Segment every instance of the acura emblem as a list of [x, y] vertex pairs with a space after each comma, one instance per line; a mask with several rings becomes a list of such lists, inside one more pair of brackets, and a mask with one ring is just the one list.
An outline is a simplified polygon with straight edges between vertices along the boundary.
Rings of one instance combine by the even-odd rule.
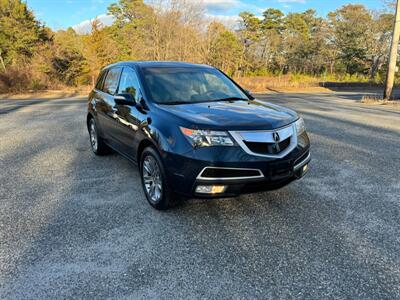
[[278, 133], [277, 132], [273, 132], [273, 138], [275, 142], [279, 142], [280, 141], [280, 137]]

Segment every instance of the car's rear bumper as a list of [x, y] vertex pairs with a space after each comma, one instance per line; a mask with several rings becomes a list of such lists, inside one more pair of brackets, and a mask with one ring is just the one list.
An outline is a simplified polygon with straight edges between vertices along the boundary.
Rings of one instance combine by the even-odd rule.
[[[233, 150], [225, 149], [225, 152], [217, 153], [216, 157], [223, 158], [218, 161], [204, 160], [167, 154], [164, 161], [166, 162], [168, 173], [168, 182], [174, 191], [189, 197], [211, 198], [215, 198], [236, 196], [242, 194], [279, 189], [295, 180], [303, 177], [308, 171], [311, 158], [309, 147], [303, 148], [298, 147], [283, 158], [279, 159], [251, 158], [241, 155], [235, 160], [235, 155]], [[206, 192], [197, 190], [199, 186], [206, 187], [210, 187], [214, 186], [219, 190], [216, 192]], [[235, 170], [235, 178], [231, 177], [230, 170]], [[214, 169], [213, 172], [206, 171], [208, 167]], [[241, 174], [239, 170], [248, 170]], [[224, 153], [227, 151], [232, 153]]]

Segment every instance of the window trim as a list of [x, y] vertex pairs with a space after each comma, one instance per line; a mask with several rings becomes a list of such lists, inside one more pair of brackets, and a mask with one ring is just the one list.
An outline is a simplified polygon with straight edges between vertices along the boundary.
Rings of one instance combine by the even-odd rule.
[[137, 92], [137, 99], [139, 94], [143, 94], [141, 92], [142, 88], [140, 82], [140, 80], [138, 74], [135, 69], [129, 66], [123, 66], [122, 69], [120, 76], [120, 77], [117, 90], [117, 94], [121, 93], [120, 92], [119, 88], [120, 89], [122, 74], [126, 68], [127, 69], [131, 70], [135, 75], [137, 80], [138, 86], [139, 84], [138, 88], [139, 88]]
[[[106, 69], [101, 71], [97, 79], [96, 83], [94, 87], [95, 90], [103, 92], [104, 82], [106, 77], [108, 73], [108, 69]], [[99, 88], [97, 87], [100, 83], [100, 87]]]
[[[104, 79], [103, 81], [102, 92], [108, 95], [115, 96], [119, 88], [120, 81], [123, 68], [123, 66], [114, 66], [116, 67], [112, 67], [108, 69], [107, 70], [107, 74]], [[119, 69], [121, 70], [119, 74], [117, 85], [114, 94], [111, 94], [105, 91], [104, 88], [105, 81], [108, 75], [111, 70], [116, 70], [114, 69]]]

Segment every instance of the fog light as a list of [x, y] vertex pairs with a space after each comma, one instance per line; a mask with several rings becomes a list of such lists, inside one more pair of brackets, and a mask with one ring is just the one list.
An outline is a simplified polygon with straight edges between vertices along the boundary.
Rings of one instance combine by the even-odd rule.
[[303, 170], [302, 171], [303, 173], [307, 172], [309, 168], [307, 163], [304, 167], [303, 165]]
[[207, 194], [217, 194], [225, 192], [227, 186], [221, 185], [198, 185], [196, 188], [196, 193]]

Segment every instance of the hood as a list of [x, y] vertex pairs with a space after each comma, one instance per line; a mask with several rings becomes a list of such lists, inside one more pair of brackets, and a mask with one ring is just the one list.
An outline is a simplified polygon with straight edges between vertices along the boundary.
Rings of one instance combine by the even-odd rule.
[[186, 125], [182, 124], [191, 128], [207, 129], [234, 130], [269, 130], [279, 128], [287, 125], [293, 122], [298, 118], [295, 112], [280, 106], [256, 100], [251, 101], [224, 101], [171, 105], [159, 105], [159, 107], [171, 114], [176, 116], [186, 123]]

